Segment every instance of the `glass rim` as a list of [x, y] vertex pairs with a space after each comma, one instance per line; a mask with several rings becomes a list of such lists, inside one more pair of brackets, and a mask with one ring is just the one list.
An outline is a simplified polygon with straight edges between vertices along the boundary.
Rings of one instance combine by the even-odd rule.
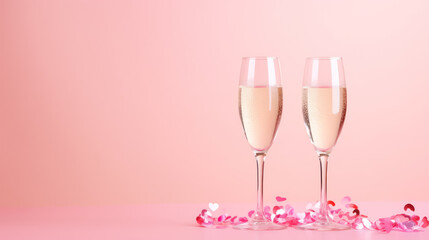
[[306, 57], [306, 60], [342, 60], [342, 57], [336, 56], [332, 57]]
[[276, 59], [278, 59], [278, 57], [276, 56], [245, 56], [247, 57], [242, 57], [243, 60], [247, 60], [251, 59], [258, 60]]

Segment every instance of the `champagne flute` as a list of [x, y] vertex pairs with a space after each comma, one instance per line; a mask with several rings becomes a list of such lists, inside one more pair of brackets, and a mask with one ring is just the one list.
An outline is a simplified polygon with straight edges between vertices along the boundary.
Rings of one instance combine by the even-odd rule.
[[321, 183], [320, 204], [320, 211], [318, 215], [318, 219], [313, 223], [299, 226], [300, 229], [321, 230], [345, 230], [350, 228], [349, 226], [340, 224], [333, 222], [328, 213], [327, 196], [327, 171], [328, 159], [331, 152], [337, 141], [342, 129], [346, 114], [347, 102], [347, 95], [342, 58], [340, 57], [321, 57], [317, 58], [307, 58], [306, 60], [303, 84], [302, 101], [302, 109], [307, 132], [320, 160]]
[[266, 154], [273, 142], [281, 118], [282, 110], [282, 98], [281, 75], [279, 61], [277, 57], [267, 57], [246, 57], [242, 59], [239, 87], [239, 111], [244, 131], [248, 142], [255, 156], [257, 165], [257, 204], [255, 212], [248, 222], [244, 224], [237, 225], [235, 228], [257, 230], [284, 229], [284, 226], [278, 225], [265, 218], [263, 211], [263, 185], [264, 163]]

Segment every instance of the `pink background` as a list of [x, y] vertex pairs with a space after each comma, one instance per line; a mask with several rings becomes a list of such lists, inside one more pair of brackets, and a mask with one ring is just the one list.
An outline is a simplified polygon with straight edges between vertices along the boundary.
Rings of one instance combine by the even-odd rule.
[[330, 167], [329, 198], [336, 200], [347, 194], [357, 201], [393, 200], [398, 201], [429, 201], [426, 182], [429, 165], [427, 160], [428, 140], [429, 102], [427, 98], [429, 41], [427, 1], [360, 0], [356, 1], [331, 0], [327, 1], [203, 1], [197, 0], [175, 1], [0, 1], [0, 206], [93, 205], [183, 202], [253, 202], [255, 197], [255, 163], [242, 131], [237, 108], [238, 79], [241, 57], [251, 55], [276, 55], [280, 57], [285, 95], [283, 117], [276, 140], [267, 157], [265, 194], [267, 200], [282, 194], [292, 201], [312, 201], [318, 199], [319, 173], [318, 160], [306, 134], [300, 109], [301, 85], [305, 56], [343, 56], [348, 89], [349, 107], [343, 132], [333, 152]]

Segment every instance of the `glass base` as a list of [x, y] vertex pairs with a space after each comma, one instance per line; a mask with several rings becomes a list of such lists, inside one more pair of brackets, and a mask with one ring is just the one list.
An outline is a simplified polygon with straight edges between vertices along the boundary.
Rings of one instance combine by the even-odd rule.
[[296, 226], [295, 228], [303, 230], [308, 230], [327, 231], [335, 231], [348, 230], [352, 228], [350, 226], [337, 223], [330, 221], [316, 221], [316, 222], [303, 225]]
[[252, 221], [251, 219], [251, 221], [241, 224], [233, 226], [234, 229], [247, 230], [265, 231], [266, 230], [278, 230], [285, 229], [288, 227], [282, 225], [276, 224], [272, 222], [266, 221]]

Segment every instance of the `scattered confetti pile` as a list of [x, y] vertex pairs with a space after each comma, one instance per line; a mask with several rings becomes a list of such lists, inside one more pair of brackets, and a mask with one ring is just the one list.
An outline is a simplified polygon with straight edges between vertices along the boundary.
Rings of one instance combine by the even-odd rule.
[[[335, 209], [336, 204], [332, 201], [328, 202], [329, 215], [334, 222], [351, 226], [353, 229], [360, 230], [364, 229], [378, 231], [387, 233], [393, 230], [408, 232], [418, 231], [428, 227], [429, 223], [427, 216], [421, 218], [417, 215], [414, 215], [415, 207], [409, 203], [404, 206], [404, 213], [396, 214], [390, 217], [382, 218], [372, 221], [366, 215], [362, 215], [357, 205], [351, 202], [351, 198], [346, 196], [342, 200], [342, 204], [344, 205], [344, 209], [339, 208]], [[301, 213], [295, 211], [290, 204], [275, 206], [271, 209], [268, 205], [264, 207], [264, 213], [265, 217], [274, 223], [291, 227], [311, 223], [317, 220], [320, 206], [319, 202], [313, 204], [309, 203], [306, 207], [305, 211]], [[216, 216], [213, 213], [219, 208], [219, 204], [215, 203], [209, 203], [209, 209], [203, 209], [196, 219], [197, 223], [204, 227], [224, 228], [230, 226], [246, 223], [249, 219], [246, 217], [232, 216], [226, 213]], [[286, 201], [286, 198], [278, 196], [275, 199], [280, 203]], [[255, 211], [248, 211], [248, 217], [251, 218]]]

